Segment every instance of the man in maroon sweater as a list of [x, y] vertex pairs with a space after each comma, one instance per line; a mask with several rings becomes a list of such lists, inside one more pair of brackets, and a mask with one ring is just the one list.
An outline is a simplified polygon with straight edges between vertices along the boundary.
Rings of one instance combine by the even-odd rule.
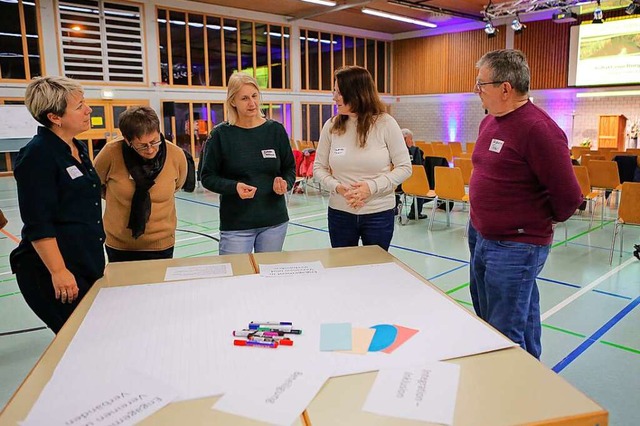
[[474, 169], [470, 184], [471, 221], [469, 233], [470, 261], [470, 289], [475, 311], [479, 316], [538, 359], [541, 353], [541, 326], [539, 300], [536, 278], [544, 266], [553, 236], [553, 223], [568, 220], [582, 201], [582, 196], [572, 168], [566, 135], [548, 115], [529, 100], [530, 71], [525, 57], [519, 50], [507, 50], [488, 52], [477, 62], [478, 74], [475, 89], [488, 113], [481, 123], [475, 149], [472, 158]]

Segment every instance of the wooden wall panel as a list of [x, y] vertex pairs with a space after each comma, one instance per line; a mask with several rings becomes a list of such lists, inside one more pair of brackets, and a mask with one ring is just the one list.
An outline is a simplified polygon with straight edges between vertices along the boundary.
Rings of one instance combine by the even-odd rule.
[[446, 86], [446, 68], [442, 65], [447, 63], [447, 34], [432, 37], [401, 40], [393, 43], [393, 67], [394, 72], [393, 93], [405, 95], [428, 93], [444, 93]]
[[449, 43], [448, 47], [449, 51], [447, 65], [448, 69], [446, 93], [461, 93], [473, 91], [477, 75], [477, 70], [474, 66], [480, 58], [487, 52], [505, 47], [506, 40], [504, 27], [501, 27], [496, 37], [488, 38], [483, 29], [479, 30], [456, 33], [449, 34]]
[[527, 23], [526, 29], [520, 34], [514, 35], [514, 48], [522, 50], [527, 57], [531, 72], [531, 89], [567, 88], [569, 53], [570, 23], [561, 24], [548, 20]]
[[496, 37], [489, 39], [483, 30], [479, 30], [412, 39], [393, 41], [393, 48], [393, 94], [398, 95], [433, 94], [468, 92], [472, 91], [476, 75], [475, 63], [485, 52], [505, 47], [506, 40], [504, 27]]

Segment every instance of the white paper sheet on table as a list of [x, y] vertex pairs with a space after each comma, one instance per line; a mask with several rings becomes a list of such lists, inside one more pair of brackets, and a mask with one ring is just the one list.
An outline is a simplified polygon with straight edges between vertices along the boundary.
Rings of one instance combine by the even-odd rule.
[[175, 398], [176, 391], [162, 382], [134, 371], [128, 370], [107, 371], [96, 365], [91, 366], [87, 364], [83, 367], [79, 366], [72, 374], [54, 376], [44, 388], [25, 421], [20, 424], [24, 426], [39, 425], [55, 426], [60, 425], [68, 426], [133, 425], [162, 408]]
[[449, 425], [453, 424], [460, 372], [459, 364], [441, 363], [432, 363], [416, 369], [388, 369], [380, 370], [362, 409], [376, 414], [442, 424]]
[[281, 277], [307, 275], [316, 275], [324, 272], [324, 267], [320, 261], [316, 261], [314, 262], [292, 263], [270, 264], [260, 264], [259, 267], [261, 276], [270, 278]]
[[194, 265], [191, 266], [177, 267], [167, 267], [164, 281], [187, 280], [206, 278], [227, 277], [233, 275], [232, 266], [229, 262], [222, 264]]
[[[261, 318], [286, 319], [304, 331], [301, 335], [293, 335], [294, 346], [275, 350], [260, 349], [260, 362], [274, 369], [293, 369], [304, 359], [333, 376], [378, 370], [384, 368], [399, 368], [505, 348], [514, 344], [467, 312], [437, 290], [431, 288], [397, 265], [384, 264], [328, 269], [311, 279], [292, 276], [269, 279], [254, 275], [108, 288], [101, 289], [53, 375], [68, 377], [89, 358], [104, 369], [113, 370], [124, 365], [167, 383], [177, 390], [179, 400], [218, 395], [228, 390], [247, 366], [255, 363], [257, 348], [234, 347], [232, 331], [243, 328], [252, 320]], [[329, 322], [349, 322], [355, 327], [370, 327], [377, 324], [398, 324], [421, 331], [391, 354], [369, 353], [359, 356], [335, 352], [319, 352], [320, 324]]]
[[[310, 403], [329, 377], [329, 373], [311, 365], [301, 366], [297, 368], [266, 368], [262, 365], [255, 365], [241, 372], [236, 377], [235, 383], [229, 387], [227, 391], [212, 407], [217, 410], [279, 425], [291, 425]], [[265, 349], [244, 348], [249, 351], [262, 351]], [[286, 350], [290, 348], [280, 348], [277, 350]]]

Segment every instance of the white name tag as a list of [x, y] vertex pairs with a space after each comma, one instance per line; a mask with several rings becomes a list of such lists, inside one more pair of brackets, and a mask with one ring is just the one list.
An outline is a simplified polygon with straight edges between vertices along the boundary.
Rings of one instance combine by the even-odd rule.
[[267, 149], [269, 150], [261, 150], [263, 158], [276, 158], [276, 155], [275, 150], [271, 149]]
[[492, 139], [489, 149], [492, 152], [500, 153], [504, 143], [505, 142], [497, 139]]
[[70, 166], [66, 168], [66, 170], [71, 178], [74, 179], [75, 179], [84, 175], [83, 174], [76, 166]]
[[346, 148], [342, 147], [338, 148], [334, 148], [334, 155], [337, 156], [341, 156], [346, 154]]

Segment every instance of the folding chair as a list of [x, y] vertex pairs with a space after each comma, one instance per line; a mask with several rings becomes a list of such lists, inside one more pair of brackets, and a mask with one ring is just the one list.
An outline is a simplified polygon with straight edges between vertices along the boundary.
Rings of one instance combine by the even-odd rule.
[[475, 148], [476, 142], [467, 142], [465, 145], [465, 152], [471, 154], [472, 154]]
[[463, 152], [462, 148], [462, 144], [459, 142], [449, 142], [448, 144], [451, 149], [452, 153], [452, 157], [456, 157], [461, 155]]
[[597, 199], [600, 197], [600, 193], [597, 191], [593, 191], [587, 167], [581, 166], [573, 166], [574, 173], [579, 184], [582, 194], [584, 200], [587, 204], [591, 203], [590, 207], [591, 215], [589, 225], [589, 229], [591, 229], [595, 212], [595, 207], [597, 203]]
[[629, 225], [640, 226], [640, 183], [632, 182], [626, 182], [622, 184], [620, 204], [618, 211], [618, 218], [615, 224], [613, 234], [610, 255], [610, 265], [612, 264], [613, 254], [616, 240], [618, 232], [620, 232], [620, 257], [622, 257], [623, 247], [623, 233], [624, 225]]
[[453, 154], [450, 146], [449, 145], [441, 144], [433, 144], [433, 156], [446, 158], [446, 160], [450, 163], [452, 163], [453, 159]]
[[[604, 191], [608, 190], [614, 192], [620, 192], [621, 187], [617, 163], [612, 161], [596, 160], [590, 160], [587, 167], [589, 176], [591, 182], [591, 186], [595, 188], [599, 188]], [[601, 223], [604, 223], [604, 206], [606, 198], [604, 195], [602, 198], [602, 206]]]
[[[462, 172], [460, 168], [456, 167], [450, 168], [437, 166], [439, 167], [435, 167], [435, 180], [436, 184], [435, 193], [440, 200], [454, 201], [455, 202], [469, 203], [469, 197], [466, 193]], [[450, 227], [450, 213], [449, 204], [445, 203], [446, 207], [447, 221], [447, 227]], [[433, 222], [433, 217], [435, 213], [435, 208], [433, 208], [430, 223], [430, 229]], [[465, 237], [467, 234], [469, 216], [468, 216], [465, 228]]]
[[[422, 165], [412, 165], [412, 175], [402, 183], [402, 189], [405, 195], [414, 197], [415, 218], [419, 217], [417, 198], [434, 198], [433, 203], [435, 207], [437, 204], [437, 194], [430, 188], [425, 169]], [[429, 225], [430, 226], [433, 219], [434, 209], [432, 209]]]

